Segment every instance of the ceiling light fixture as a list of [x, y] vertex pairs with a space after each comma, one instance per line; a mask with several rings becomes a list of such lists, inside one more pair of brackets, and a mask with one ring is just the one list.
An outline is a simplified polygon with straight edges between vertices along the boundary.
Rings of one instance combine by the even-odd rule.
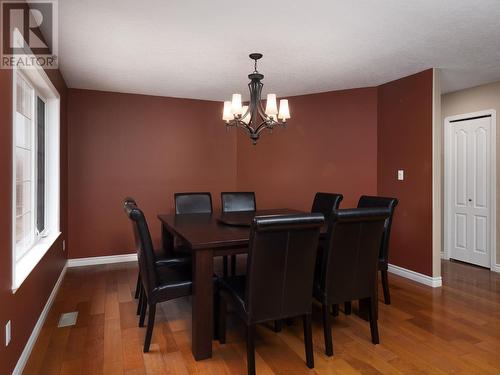
[[226, 122], [226, 127], [238, 127], [244, 129], [250, 137], [254, 145], [256, 144], [261, 132], [265, 129], [271, 130], [276, 126], [285, 126], [288, 119], [290, 119], [290, 113], [287, 99], [280, 99], [279, 110], [277, 103], [276, 94], [268, 94], [265, 109], [263, 107], [261, 97], [263, 85], [262, 80], [265, 76], [257, 71], [257, 62], [263, 55], [259, 53], [253, 53], [248, 56], [254, 61], [254, 71], [247, 76], [250, 80], [248, 85], [250, 93], [250, 101], [248, 106], [242, 104], [241, 94], [232, 94], [232, 101], [224, 101], [223, 115], [222, 119]]

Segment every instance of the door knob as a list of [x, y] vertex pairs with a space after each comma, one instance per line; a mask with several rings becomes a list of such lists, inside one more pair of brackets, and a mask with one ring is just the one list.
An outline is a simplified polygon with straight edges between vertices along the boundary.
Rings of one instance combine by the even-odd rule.
[[472, 199], [469, 198], [468, 201], [471, 202], [472, 202]]

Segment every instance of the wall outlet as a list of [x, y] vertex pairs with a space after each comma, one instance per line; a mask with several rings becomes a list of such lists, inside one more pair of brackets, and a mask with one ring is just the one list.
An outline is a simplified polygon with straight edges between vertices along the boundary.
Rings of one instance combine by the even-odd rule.
[[8, 346], [11, 340], [11, 321], [9, 320], [5, 326], [5, 346]]
[[404, 170], [398, 170], [397, 177], [397, 178], [399, 181], [403, 181], [404, 179]]
[[66, 249], [65, 240], [63, 240], [62, 243], [62, 250], [65, 251]]

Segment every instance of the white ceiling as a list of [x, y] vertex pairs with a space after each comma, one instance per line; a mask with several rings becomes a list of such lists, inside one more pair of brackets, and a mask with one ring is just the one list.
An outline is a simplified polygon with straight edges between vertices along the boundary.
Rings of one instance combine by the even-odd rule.
[[233, 92], [247, 93], [247, 75], [253, 68], [248, 53], [261, 51], [264, 55], [258, 70], [265, 75], [263, 91], [285, 96], [376, 85], [433, 67], [443, 68], [443, 90], [448, 92], [500, 79], [500, 0], [494, 0], [282, 0], [256, 0], [243, 2], [236, 0], [60, 0], [59, 5], [59, 34], [60, 68], [69, 87], [179, 97], [216, 100], [228, 99]]

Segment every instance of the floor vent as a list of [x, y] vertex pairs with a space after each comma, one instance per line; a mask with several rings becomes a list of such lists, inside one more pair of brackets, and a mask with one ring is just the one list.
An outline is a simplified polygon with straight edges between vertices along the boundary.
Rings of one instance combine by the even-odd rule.
[[77, 312], [73, 312], [65, 313], [61, 314], [58, 324], [59, 329], [61, 327], [73, 326], [77, 323], [78, 312], [76, 311]]

